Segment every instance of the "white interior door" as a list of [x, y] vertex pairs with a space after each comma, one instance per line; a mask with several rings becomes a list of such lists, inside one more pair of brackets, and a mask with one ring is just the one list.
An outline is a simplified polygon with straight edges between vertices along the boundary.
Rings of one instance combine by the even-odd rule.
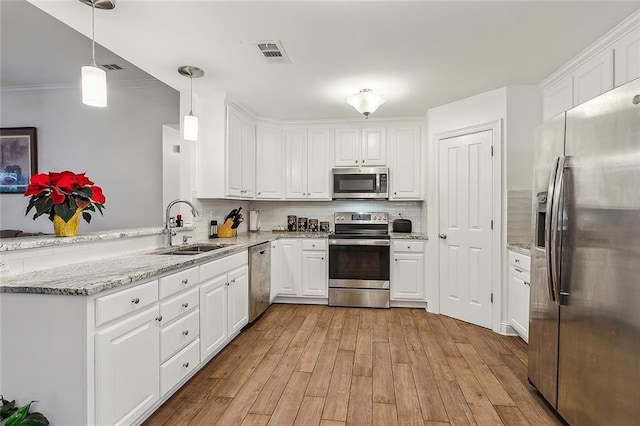
[[493, 261], [492, 246], [492, 205], [493, 201], [492, 182], [492, 155], [491, 150], [493, 131], [487, 130], [440, 140], [439, 152], [439, 171], [440, 289], [440, 309], [442, 314], [485, 327], [492, 327], [492, 265]]

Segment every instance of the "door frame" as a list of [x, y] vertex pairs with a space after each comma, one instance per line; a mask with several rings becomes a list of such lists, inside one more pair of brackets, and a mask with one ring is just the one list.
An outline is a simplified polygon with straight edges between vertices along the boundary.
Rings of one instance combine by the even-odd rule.
[[429, 199], [431, 208], [428, 217], [428, 224], [429, 235], [434, 237], [434, 243], [430, 244], [431, 260], [429, 267], [433, 272], [429, 275], [435, 284], [432, 289], [433, 298], [428, 301], [428, 311], [440, 314], [440, 245], [438, 236], [439, 232], [440, 208], [439, 204], [440, 188], [439, 183], [440, 169], [439, 160], [441, 140], [489, 130], [492, 131], [492, 144], [493, 148], [492, 167], [492, 190], [493, 194], [492, 213], [494, 224], [491, 247], [493, 260], [491, 281], [493, 297], [492, 316], [492, 330], [506, 335], [507, 330], [502, 318], [502, 313], [506, 311], [506, 297], [503, 303], [504, 276], [503, 278], [502, 267], [505, 261], [506, 251], [502, 250], [503, 244], [503, 221], [504, 199], [503, 194], [507, 185], [503, 182], [503, 157], [502, 153], [504, 141], [502, 135], [503, 120], [501, 118], [496, 120], [451, 130], [432, 135], [433, 144], [431, 148], [430, 174], [431, 180]]

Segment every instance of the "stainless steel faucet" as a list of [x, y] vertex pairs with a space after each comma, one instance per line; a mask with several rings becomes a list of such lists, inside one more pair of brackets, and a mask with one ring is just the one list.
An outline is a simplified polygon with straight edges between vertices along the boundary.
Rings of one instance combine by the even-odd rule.
[[167, 235], [167, 247], [172, 247], [172, 236], [176, 236], [176, 233], [170, 229], [170, 212], [171, 208], [176, 204], [181, 203], [185, 203], [190, 207], [192, 214], [194, 218], [200, 215], [199, 214], [195, 206], [189, 201], [185, 199], [178, 199], [171, 201], [168, 205], [166, 209], [165, 216], [165, 232]]

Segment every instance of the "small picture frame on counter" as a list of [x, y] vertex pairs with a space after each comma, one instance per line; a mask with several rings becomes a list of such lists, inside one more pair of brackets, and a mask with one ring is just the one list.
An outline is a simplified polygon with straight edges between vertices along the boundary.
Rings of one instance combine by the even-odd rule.
[[322, 221], [320, 222], [319, 223], [319, 231], [322, 232], [330, 232], [330, 223], [327, 221]]
[[287, 231], [294, 232], [298, 231], [297, 230], [297, 216], [293, 215], [288, 215], [287, 218]]
[[298, 222], [297, 231], [300, 232], [306, 232], [307, 230], [307, 218], [305, 217], [298, 217]]
[[308, 231], [311, 232], [318, 232], [318, 219], [309, 219], [308, 224]]

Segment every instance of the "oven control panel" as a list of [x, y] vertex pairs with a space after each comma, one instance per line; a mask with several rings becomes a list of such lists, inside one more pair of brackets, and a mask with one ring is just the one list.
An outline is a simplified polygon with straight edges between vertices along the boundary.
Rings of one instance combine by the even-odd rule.
[[388, 212], [336, 212], [334, 215], [334, 220], [336, 224], [388, 224]]

